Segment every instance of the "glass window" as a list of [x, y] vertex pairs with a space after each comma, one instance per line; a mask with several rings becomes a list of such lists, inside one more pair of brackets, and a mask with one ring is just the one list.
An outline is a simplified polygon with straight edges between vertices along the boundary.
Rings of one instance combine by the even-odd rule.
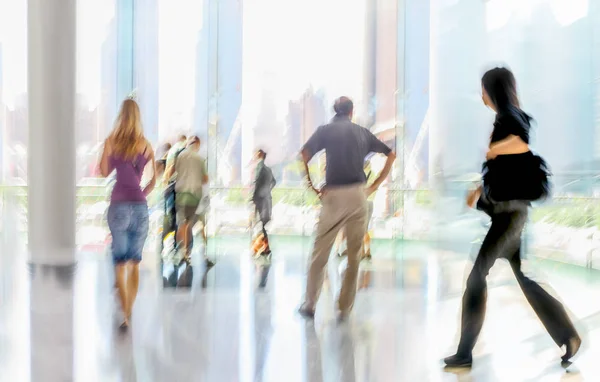
[[[106, 105], [95, 119], [108, 130], [119, 102], [132, 88], [141, 106], [146, 133], [155, 144], [174, 141], [178, 134], [199, 135], [204, 143], [201, 153], [207, 157], [213, 197], [210, 226], [239, 231], [247, 229], [254, 153], [262, 147], [279, 184], [274, 192], [273, 231], [283, 233], [310, 234], [320, 207], [317, 199], [304, 188], [297, 152], [316, 128], [330, 119], [333, 99], [344, 94], [355, 100], [355, 119], [397, 150], [398, 158], [391, 175], [373, 198], [372, 232], [379, 237], [437, 239], [468, 244], [484, 229], [485, 220], [464, 207], [464, 194], [478, 176], [495, 115], [482, 105], [480, 79], [484, 70], [498, 63], [510, 65], [518, 80], [522, 105], [536, 120], [532, 146], [548, 159], [554, 171], [556, 201], [534, 210], [530, 227], [536, 238], [530, 245], [571, 254], [573, 248], [595, 248], [587, 230], [596, 228], [593, 206], [597, 197], [599, 91], [600, 87], [599, 1], [579, 0], [541, 0], [469, 2], [438, 0], [432, 2], [383, 0], [377, 1], [257, 0], [250, 3], [237, 0], [206, 0], [195, 2], [180, 0], [129, 0], [94, 6], [112, 11], [97, 11], [99, 15], [88, 27], [115, 31], [105, 25], [117, 25], [112, 51], [119, 58], [110, 58], [110, 85], [99, 93], [89, 90], [87, 98]], [[321, 155], [310, 164], [313, 177], [321, 181], [326, 163]], [[383, 166], [384, 157], [374, 157], [368, 165], [374, 179]], [[98, 41], [80, 50], [98, 52]], [[562, 235], [566, 239], [551, 245], [546, 244]], [[87, 174], [85, 166], [77, 167], [81, 177]], [[86, 84], [101, 75], [86, 76]], [[93, 64], [88, 71], [99, 73]], [[103, 87], [102, 82], [87, 89]], [[580, 263], [590, 259], [578, 257]]]
[[206, 135], [206, 95], [207, 83], [205, 63], [207, 59], [206, 48], [208, 41], [205, 25], [205, 1], [159, 0], [135, 1], [135, 55], [134, 60], [136, 64], [135, 82], [136, 92], [142, 111], [146, 134], [157, 144], [175, 140], [178, 135], [183, 134]]
[[[179, 134], [197, 134], [204, 140], [203, 153], [207, 156], [211, 185], [229, 210], [229, 216], [243, 216], [235, 226], [247, 227], [248, 191], [252, 181], [253, 155], [260, 147], [268, 153], [267, 164], [273, 169], [279, 188], [274, 193], [274, 227], [281, 223], [280, 232], [305, 232], [304, 226], [313, 226], [314, 220], [305, 225], [303, 217], [313, 216], [312, 209], [318, 207], [317, 200], [304, 189], [297, 155], [302, 145], [318, 127], [331, 117], [333, 100], [343, 94], [352, 97], [355, 103], [355, 120], [370, 129], [391, 146], [395, 146], [396, 119], [397, 115], [398, 53], [402, 48], [398, 31], [399, 10], [396, 2], [387, 2], [385, 6], [372, 8], [365, 19], [366, 3], [336, 0], [323, 3], [316, 0], [306, 2], [265, 0], [255, 1], [250, 5], [237, 0], [192, 2], [186, 1], [156, 0], [135, 3], [136, 68], [135, 83], [146, 126], [157, 137], [156, 142], [174, 141]], [[387, 190], [392, 185], [388, 181], [375, 201], [374, 216], [384, 218], [392, 214], [392, 202]], [[322, 178], [323, 161], [315, 160], [311, 167], [316, 178]], [[293, 229], [282, 223], [296, 219], [302, 229]], [[380, 171], [383, 161], [379, 158], [373, 161], [372, 170]], [[346, 17], [336, 17], [343, 7]]]
[[27, 174], [27, 145], [28, 119], [27, 112], [28, 108], [27, 89], [27, 0], [0, 0], [0, 168], [2, 172], [0, 184], [26, 184]]
[[123, 9], [117, 8], [117, 0], [77, 0], [77, 71], [76, 94], [76, 147], [77, 211], [78, 215], [77, 242], [79, 248], [85, 251], [98, 251], [103, 250], [108, 234], [104, 218], [107, 205], [107, 195], [106, 180], [99, 177], [98, 162], [104, 140], [111, 131], [123, 94], [122, 86], [119, 82], [119, 71], [130, 70], [126, 67], [119, 69], [127, 55], [118, 58], [119, 47], [123, 45], [122, 30], [127, 27], [127, 19], [123, 17], [126, 13]]
[[25, 237], [27, 230], [27, 206], [26, 201], [28, 126], [27, 69], [27, 0], [0, 0], [0, 247], [7, 248], [15, 248], [15, 234], [20, 244]]
[[431, 56], [429, 117], [430, 121], [430, 147], [429, 178], [440, 193], [440, 230], [448, 237], [473, 237], [480, 225], [478, 219], [464, 208], [464, 193], [471, 179], [478, 172], [489, 140], [494, 114], [482, 105], [480, 78], [484, 71], [495, 65], [509, 65], [516, 77], [523, 109], [535, 118], [532, 147], [546, 158], [554, 172], [554, 201], [533, 210], [529, 231], [533, 240], [528, 240], [529, 249], [537, 254], [584, 265], [596, 248], [594, 233], [598, 227], [595, 210], [598, 187], [596, 177], [599, 167], [598, 136], [598, 54], [596, 49], [598, 32], [598, 1], [534, 0], [521, 1], [453, 2], [440, 0], [431, 2]]

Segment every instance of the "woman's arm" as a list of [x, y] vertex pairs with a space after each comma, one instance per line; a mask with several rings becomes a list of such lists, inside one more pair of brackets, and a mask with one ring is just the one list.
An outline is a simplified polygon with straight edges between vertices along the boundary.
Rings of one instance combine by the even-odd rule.
[[107, 178], [113, 170], [110, 167], [109, 158], [112, 151], [112, 144], [110, 136], [105, 141], [100, 161], [99, 167], [101, 176]]
[[163, 174], [163, 180], [165, 184], [168, 183], [174, 174], [175, 172], [175, 166], [173, 165], [168, 166]]
[[143, 192], [145, 196], [148, 196], [153, 190], [155, 186], [156, 182], [156, 173], [155, 168], [156, 168], [154, 152], [152, 147], [149, 142], [148, 144], [147, 142], [147, 150], [149, 157], [151, 166], [149, 166], [152, 170], [152, 177], [147, 185], [144, 187]]
[[308, 163], [311, 159], [312, 157], [309, 152], [307, 148], [303, 148], [301, 152], [301, 157], [303, 164], [303, 166], [308, 185], [308, 187], [314, 191], [318, 196], [322, 196], [322, 190], [317, 189], [313, 184], [311, 179], [309, 167]]
[[494, 159], [497, 155], [502, 155], [521, 154], [530, 151], [528, 144], [523, 141], [519, 136], [513, 135], [509, 135], [508, 137], [498, 142], [491, 144], [488, 152], [486, 156], [487, 159]]
[[473, 208], [476, 204], [480, 197], [482, 192], [482, 186], [480, 186], [475, 189], [468, 192], [467, 196], [466, 203], [468, 207]]

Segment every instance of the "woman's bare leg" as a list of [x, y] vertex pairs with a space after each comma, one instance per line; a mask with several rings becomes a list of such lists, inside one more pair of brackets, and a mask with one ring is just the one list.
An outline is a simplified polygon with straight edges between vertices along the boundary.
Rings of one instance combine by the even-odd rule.
[[125, 312], [127, 318], [131, 317], [133, 306], [135, 302], [137, 296], [139, 285], [139, 263], [135, 262], [131, 262], [127, 264], [127, 309]]
[[127, 272], [125, 264], [117, 264], [115, 267], [115, 271], [116, 285], [118, 293], [121, 309], [125, 317], [122, 326], [128, 326], [128, 306], [127, 279]]

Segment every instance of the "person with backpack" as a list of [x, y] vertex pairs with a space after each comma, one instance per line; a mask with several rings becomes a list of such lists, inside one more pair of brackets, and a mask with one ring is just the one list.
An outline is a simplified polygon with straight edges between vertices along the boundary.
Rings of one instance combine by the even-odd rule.
[[164, 186], [163, 196], [164, 210], [163, 226], [160, 244], [161, 254], [164, 248], [166, 239], [172, 236], [174, 241], [166, 246], [175, 248], [177, 244], [175, 237], [175, 232], [177, 228], [176, 221], [176, 206], [175, 202], [176, 196], [175, 186], [176, 174], [174, 167], [175, 160], [180, 153], [185, 149], [187, 138], [185, 135], [181, 135], [178, 141], [171, 146], [160, 161], [161, 164], [164, 163], [164, 170], [162, 179]]
[[204, 198], [204, 187], [209, 181], [206, 161], [199, 153], [201, 142], [198, 136], [193, 136], [189, 138], [186, 148], [180, 152], [175, 159], [174, 168], [177, 175], [175, 183], [176, 200], [177, 242], [182, 244], [182, 248], [185, 252], [185, 257], [189, 259], [193, 245], [193, 227], [197, 222], [201, 222], [202, 226], [201, 233], [205, 249], [205, 261], [208, 268], [214, 266], [214, 262], [209, 259], [206, 255], [207, 236], [206, 235], [206, 211], [199, 211], [199, 207]]

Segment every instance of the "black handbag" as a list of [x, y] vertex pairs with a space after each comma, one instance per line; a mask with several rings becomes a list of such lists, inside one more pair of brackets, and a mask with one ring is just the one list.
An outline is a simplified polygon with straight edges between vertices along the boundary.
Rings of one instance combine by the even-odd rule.
[[497, 202], [503, 202], [516, 200], [529, 202], [542, 201], [549, 197], [551, 193], [551, 184], [550, 180], [551, 174], [549, 167], [543, 158], [530, 152], [521, 154], [505, 155], [501, 155], [483, 164], [483, 192], [487, 200], [492, 203]]

